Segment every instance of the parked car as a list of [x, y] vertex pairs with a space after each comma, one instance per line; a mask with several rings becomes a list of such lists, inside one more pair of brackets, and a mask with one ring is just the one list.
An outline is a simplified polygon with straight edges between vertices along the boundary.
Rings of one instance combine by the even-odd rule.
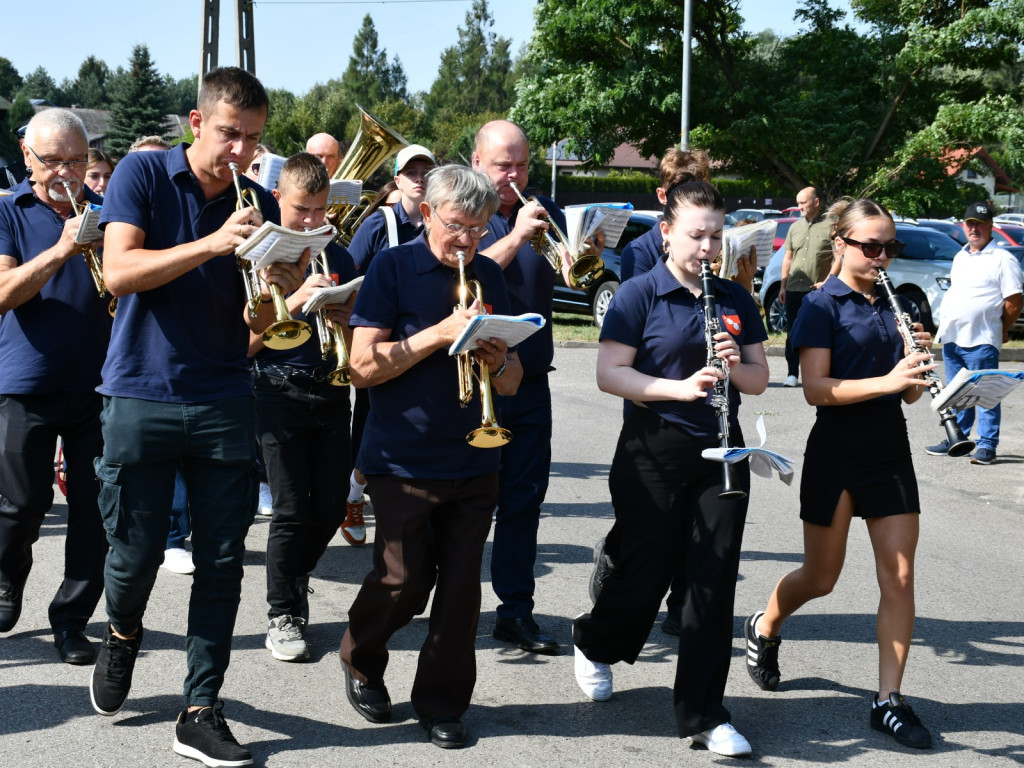
[[[928, 227], [896, 223], [896, 238], [906, 244], [901, 256], [890, 261], [888, 272], [898, 293], [906, 297], [911, 305], [911, 315], [915, 322], [920, 322], [933, 333], [938, 321], [942, 297], [949, 286], [949, 273], [952, 260], [961, 248], [951, 237]], [[765, 311], [766, 326], [770, 332], [787, 331], [785, 308], [778, 300], [784, 249], [779, 249], [774, 253], [764, 274], [759, 296]]]
[[994, 223], [998, 225], [1004, 222], [1007, 223], [1024, 224], [1024, 213], [1005, 213], [998, 216], [994, 217]]
[[1024, 225], [1004, 222], [993, 225], [993, 239], [997, 245], [1004, 246], [1011, 246], [1024, 245]]
[[590, 314], [596, 326], [600, 328], [609, 304], [620, 284], [621, 268], [621, 251], [632, 240], [646, 233], [658, 223], [660, 216], [633, 212], [615, 248], [606, 248], [602, 254], [605, 269], [598, 283], [584, 292], [573, 290], [566, 286], [560, 274], [556, 275], [553, 297], [553, 311], [583, 314]]
[[917, 219], [919, 225], [928, 227], [942, 232], [948, 235], [958, 242], [961, 246], [967, 244], [966, 236], [962, 227], [962, 223], [954, 220], [946, 219]]
[[740, 221], [746, 220], [761, 221], [767, 218], [782, 218], [786, 216], [782, 211], [775, 209], [738, 209], [738, 210], [728, 213], [725, 220], [727, 225], [733, 225]]
[[[1017, 258], [1024, 269], [1024, 246], [1004, 246], [1005, 249]], [[1015, 336], [1024, 335], [1024, 313], [1015, 323], [1010, 332]]]
[[790, 228], [793, 223], [799, 220], [799, 216], [794, 217], [791, 216], [787, 217], [776, 219], [777, 227], [773, 246], [775, 250], [783, 246], [787, 235]]

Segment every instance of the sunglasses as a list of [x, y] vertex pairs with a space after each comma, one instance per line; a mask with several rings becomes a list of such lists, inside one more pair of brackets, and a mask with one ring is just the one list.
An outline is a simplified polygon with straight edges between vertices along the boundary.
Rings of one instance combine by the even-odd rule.
[[848, 245], [856, 247], [860, 249], [866, 258], [875, 259], [883, 255], [888, 258], [893, 258], [899, 256], [903, 251], [905, 244], [898, 240], [893, 240], [885, 243], [869, 242], [861, 242], [848, 237], [840, 236], [841, 240]]

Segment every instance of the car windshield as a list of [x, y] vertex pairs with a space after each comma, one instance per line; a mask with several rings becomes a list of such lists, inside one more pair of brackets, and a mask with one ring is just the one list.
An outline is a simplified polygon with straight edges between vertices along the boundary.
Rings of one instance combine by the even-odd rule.
[[927, 259], [931, 260], [952, 261], [961, 248], [955, 240], [937, 230], [926, 227], [903, 226], [897, 225], [896, 238], [905, 243], [905, 247], [900, 258], [918, 260]]

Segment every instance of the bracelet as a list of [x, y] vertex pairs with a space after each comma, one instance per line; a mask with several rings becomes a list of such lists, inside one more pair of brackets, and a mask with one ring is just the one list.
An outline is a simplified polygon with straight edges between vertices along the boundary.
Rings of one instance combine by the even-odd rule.
[[505, 373], [508, 359], [506, 355], [503, 361], [502, 365], [495, 371], [489, 374], [491, 378], [499, 378]]

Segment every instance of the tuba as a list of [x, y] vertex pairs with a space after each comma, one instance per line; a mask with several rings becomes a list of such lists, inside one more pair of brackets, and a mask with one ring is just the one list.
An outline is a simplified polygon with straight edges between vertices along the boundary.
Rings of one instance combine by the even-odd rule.
[[[83, 247], [83, 254], [99, 296], [104, 297], [107, 293], [102, 274], [102, 262], [95, 249], [90, 244]], [[84, 206], [79, 205], [76, 200], [70, 182], [63, 180], [61, 182], [67, 192], [72, 209], [76, 217], [84, 214]], [[117, 298], [113, 296], [108, 305], [108, 312], [112, 318], [116, 312]]]
[[[277, 284], [268, 284], [275, 310], [275, 321], [262, 334], [263, 343], [270, 349], [285, 350], [299, 346], [309, 339], [312, 331], [309, 324], [292, 318], [286, 306], [282, 289]], [[262, 299], [262, 290], [258, 273], [254, 263], [239, 258], [238, 265], [242, 275], [248, 303], [248, 310], [251, 317], [256, 318]], [[231, 161], [228, 165], [232, 173], [237, 197], [236, 211], [250, 206], [260, 212], [260, 204], [254, 191], [250, 188], [242, 189], [239, 179], [239, 165]]]
[[[317, 328], [322, 357], [326, 362], [333, 352], [336, 359], [336, 366], [328, 375], [328, 381], [334, 386], [349, 386], [351, 382], [348, 351], [341, 328], [328, 322], [326, 307], [322, 307], [317, 312]], [[314, 274], [330, 275], [326, 252], [322, 251], [319, 256], [312, 258], [311, 263], [311, 268]]]
[[[333, 180], [367, 180], [388, 157], [401, 147], [408, 146], [409, 142], [385, 123], [357, 104], [360, 114], [360, 126], [349, 149], [332, 177]], [[358, 202], [330, 206], [327, 217], [334, 222], [339, 233], [337, 239], [346, 246], [350, 244], [353, 235], [365, 217], [367, 209], [374, 198], [373, 193], [363, 190]]]
[[[604, 272], [604, 263], [600, 256], [582, 253], [574, 254], [567, 238], [554, 221], [548, 217], [550, 231], [539, 229], [531, 240], [531, 244], [538, 253], [546, 259], [557, 273], [561, 273], [562, 259], [560, 247], [564, 247], [573, 259], [569, 274], [569, 282], [571, 288], [586, 289], [593, 285]], [[524, 205], [528, 202], [537, 200], [535, 198], [526, 199], [513, 181], [510, 186]], [[583, 250], [589, 249], [590, 245], [584, 245]], [[550, 232], [554, 232], [554, 238]]]
[[[494, 411], [488, 366], [482, 362], [478, 362], [479, 374], [474, 374], [472, 352], [466, 351], [456, 355], [458, 368], [460, 405], [465, 408], [472, 399], [475, 379], [479, 382], [481, 403], [481, 426], [469, 432], [466, 436], [467, 443], [477, 448], [488, 448], [499, 447], [513, 439], [510, 431], [498, 425]], [[467, 281], [465, 274], [465, 253], [459, 250], [456, 255], [459, 263], [458, 309], [467, 309], [470, 304], [470, 295], [483, 306], [481, 285], [477, 280]]]

